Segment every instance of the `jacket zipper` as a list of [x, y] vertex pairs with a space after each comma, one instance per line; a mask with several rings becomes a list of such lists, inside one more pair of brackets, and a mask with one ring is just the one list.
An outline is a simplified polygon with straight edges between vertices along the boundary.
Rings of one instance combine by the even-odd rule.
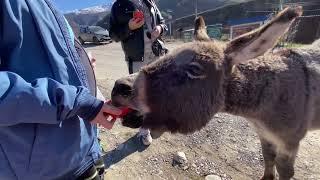
[[75, 43], [79, 44], [78, 45], [78, 47], [80, 47], [82, 51], [83, 51], [85, 55], [87, 60], [88, 60], [90, 68], [92, 72], [92, 74], [94, 81], [94, 94], [96, 97], [97, 93], [97, 84], [95, 72], [92, 65], [90, 61], [90, 59], [88, 55], [82, 45], [76, 40], [75, 39]]

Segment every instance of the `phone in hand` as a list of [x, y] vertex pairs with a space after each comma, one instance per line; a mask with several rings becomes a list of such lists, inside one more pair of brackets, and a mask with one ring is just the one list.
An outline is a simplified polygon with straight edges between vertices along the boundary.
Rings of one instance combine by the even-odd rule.
[[134, 12], [133, 13], [133, 17], [134, 19], [138, 19], [139, 22], [144, 19], [144, 15], [142, 11], [138, 10]]

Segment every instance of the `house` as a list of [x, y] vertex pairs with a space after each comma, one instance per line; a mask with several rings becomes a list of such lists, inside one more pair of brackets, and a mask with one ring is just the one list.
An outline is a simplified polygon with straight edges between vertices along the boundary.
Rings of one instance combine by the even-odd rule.
[[230, 32], [230, 37], [229, 35], [230, 40], [231, 40], [241, 35], [259, 27], [264, 24], [270, 19], [271, 15], [266, 15], [262, 16], [256, 16], [247, 18], [237, 19], [233, 19], [228, 21], [227, 24], [229, 26]]

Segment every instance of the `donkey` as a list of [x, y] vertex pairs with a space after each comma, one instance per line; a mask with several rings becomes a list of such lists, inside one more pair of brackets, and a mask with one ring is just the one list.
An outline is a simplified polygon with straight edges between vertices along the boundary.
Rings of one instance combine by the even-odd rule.
[[278, 172], [281, 180], [288, 180], [294, 176], [294, 163], [299, 146], [299, 142], [303, 139], [308, 130], [320, 129], [320, 40], [313, 44], [299, 49], [286, 49], [275, 52], [270, 51], [279, 39], [288, 29], [294, 20], [302, 14], [302, 7], [287, 7], [268, 23], [258, 29], [243, 35], [225, 44], [210, 40], [206, 34], [204, 21], [201, 17], [195, 20], [195, 41], [184, 45], [153, 63], [143, 68], [140, 72], [120, 79], [116, 81], [112, 93], [112, 100], [116, 106], [127, 106], [138, 111], [141, 115], [141, 126], [152, 130], [152, 135], [167, 132], [187, 134], [199, 130], [207, 124], [217, 112], [224, 112], [244, 117], [252, 124], [260, 138], [265, 165], [263, 180], [275, 179], [275, 168]]

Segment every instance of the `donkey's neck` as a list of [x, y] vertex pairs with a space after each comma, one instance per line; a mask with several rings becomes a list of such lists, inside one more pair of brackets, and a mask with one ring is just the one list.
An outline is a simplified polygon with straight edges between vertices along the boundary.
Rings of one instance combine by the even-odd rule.
[[[278, 61], [278, 66], [273, 64], [267, 60], [267, 61], [263, 58], [250, 61], [245, 64], [240, 64], [234, 67], [232, 73], [228, 77], [224, 86], [225, 98], [224, 111], [228, 113], [252, 118], [256, 117], [261, 109], [261, 107], [266, 105], [266, 103], [276, 97], [277, 93], [273, 89], [275, 86], [275, 81], [277, 74], [276, 72], [283, 68], [284, 64], [281, 64], [281, 61]], [[273, 59], [274, 62], [277, 61]]]

